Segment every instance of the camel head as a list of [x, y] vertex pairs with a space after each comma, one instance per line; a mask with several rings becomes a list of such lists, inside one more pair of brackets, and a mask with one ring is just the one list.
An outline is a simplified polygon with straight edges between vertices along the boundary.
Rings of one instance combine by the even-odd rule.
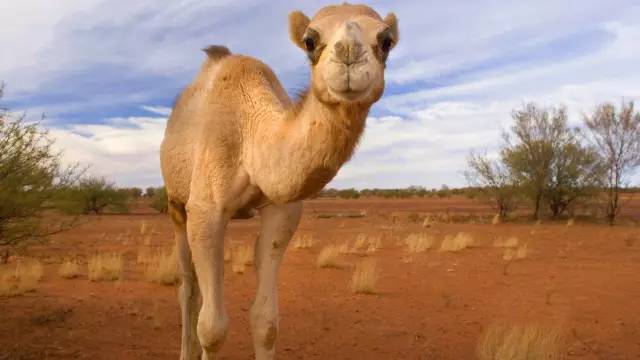
[[300, 11], [290, 13], [289, 19], [289, 31], [292, 41], [307, 53], [311, 63], [312, 78], [310, 91], [323, 103], [353, 103], [372, 104], [380, 98], [384, 89], [384, 70], [387, 57], [399, 40], [397, 17], [392, 12], [383, 19], [370, 6], [346, 4], [323, 7], [311, 20]]

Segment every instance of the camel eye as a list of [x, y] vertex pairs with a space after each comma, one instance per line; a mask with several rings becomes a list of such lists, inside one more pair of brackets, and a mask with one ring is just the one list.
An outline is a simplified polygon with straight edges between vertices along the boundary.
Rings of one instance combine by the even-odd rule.
[[308, 52], [312, 52], [315, 50], [316, 46], [315, 41], [313, 38], [309, 37], [305, 37], [303, 40], [305, 45], [305, 47]]

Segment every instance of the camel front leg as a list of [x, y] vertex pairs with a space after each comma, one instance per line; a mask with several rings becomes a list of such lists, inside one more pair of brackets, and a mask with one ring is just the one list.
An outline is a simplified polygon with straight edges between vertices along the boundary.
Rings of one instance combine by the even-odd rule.
[[197, 334], [202, 350], [202, 359], [212, 360], [224, 342], [228, 327], [228, 317], [224, 306], [223, 293], [224, 265], [224, 234], [227, 220], [224, 216], [209, 205], [194, 204], [190, 202], [187, 208], [187, 231], [190, 250], [202, 298], [202, 303], [198, 317], [197, 328]]
[[288, 244], [298, 225], [302, 209], [302, 202], [282, 205], [269, 205], [261, 210], [262, 227], [260, 236], [256, 244], [255, 261], [258, 279], [258, 287], [255, 300], [252, 306], [250, 316], [255, 355], [257, 360], [274, 359], [275, 342], [278, 330], [277, 273]]

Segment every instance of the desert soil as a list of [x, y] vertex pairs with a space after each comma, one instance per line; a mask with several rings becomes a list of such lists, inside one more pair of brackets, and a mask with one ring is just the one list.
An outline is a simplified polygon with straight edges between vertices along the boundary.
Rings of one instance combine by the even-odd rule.
[[[468, 199], [447, 199], [389, 200], [378, 199], [336, 200], [319, 199], [307, 201], [299, 233], [313, 235], [316, 241], [312, 249], [288, 249], [279, 277], [280, 329], [277, 344], [278, 359], [474, 359], [477, 340], [485, 327], [495, 323], [528, 324], [557, 327], [564, 333], [563, 353], [567, 359], [640, 359], [640, 226], [640, 202], [631, 204], [624, 215], [633, 220], [614, 227], [578, 221], [571, 227], [562, 222], [544, 222], [539, 225], [525, 222], [490, 225], [491, 210]], [[45, 265], [45, 276], [35, 291], [12, 297], [0, 297], [0, 359], [178, 359], [180, 336], [179, 310], [175, 287], [146, 282], [136, 259], [144, 240], [139, 234], [142, 221], [152, 226], [151, 246], [171, 248], [173, 236], [169, 218], [140, 205], [128, 215], [87, 216], [83, 225], [52, 237], [48, 243], [21, 249], [19, 255], [39, 258]], [[231, 325], [220, 359], [252, 359], [248, 313], [255, 290], [255, 274], [251, 267], [243, 274], [233, 273], [227, 262], [225, 278], [226, 303]], [[125, 255], [126, 267], [122, 280], [111, 282], [90, 282], [84, 268], [81, 278], [66, 280], [56, 274], [62, 259], [72, 256], [85, 260], [96, 252], [116, 252]], [[383, 247], [375, 253], [343, 255], [341, 269], [320, 269], [315, 266], [316, 256], [325, 244], [353, 241], [359, 233], [383, 235]], [[471, 248], [455, 253], [432, 250], [409, 257], [403, 241], [412, 232], [427, 232], [440, 241], [446, 234], [469, 233], [476, 240]], [[356, 295], [349, 290], [353, 265], [367, 257], [377, 258], [379, 281], [374, 295]], [[252, 243], [259, 229], [259, 219], [233, 220], [226, 240], [229, 245]], [[528, 245], [528, 256], [506, 266], [502, 249], [493, 246], [495, 239], [515, 236]], [[440, 223], [424, 229], [421, 221], [410, 221], [429, 212], [460, 217], [462, 223]], [[364, 217], [334, 217], [358, 214]]]

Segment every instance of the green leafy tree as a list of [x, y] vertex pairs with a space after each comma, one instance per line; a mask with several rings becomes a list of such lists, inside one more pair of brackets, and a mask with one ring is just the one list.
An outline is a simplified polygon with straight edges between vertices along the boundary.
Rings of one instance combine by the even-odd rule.
[[552, 165], [558, 154], [559, 150], [571, 135], [567, 123], [566, 109], [562, 107], [556, 108], [544, 108], [532, 103], [525, 105], [522, 109], [513, 111], [512, 116], [514, 124], [511, 128], [511, 134], [505, 133], [504, 137], [506, 145], [502, 150], [501, 157], [509, 168], [515, 182], [532, 203], [534, 210], [533, 219], [540, 218], [544, 198], [551, 177]]
[[129, 195], [126, 191], [122, 191], [116, 187], [113, 183], [108, 181], [103, 177], [87, 177], [80, 180], [78, 184], [71, 189], [71, 197], [76, 204], [76, 208], [84, 214], [101, 214], [108, 209], [117, 212], [128, 212], [127, 204], [129, 199]]
[[594, 151], [581, 145], [574, 136], [570, 136], [568, 141], [558, 148], [558, 152], [555, 155], [550, 168], [549, 182], [545, 191], [545, 197], [547, 201], [553, 218], [557, 218], [564, 213], [578, 200], [597, 196], [601, 183], [603, 168], [598, 156]]
[[160, 187], [153, 190], [151, 200], [151, 207], [161, 213], [168, 213], [168, 199], [166, 189], [165, 187]]
[[[42, 129], [39, 123], [27, 123], [24, 114], [18, 115], [0, 107], [0, 244], [15, 244], [25, 239], [44, 236], [70, 227], [74, 222], [58, 221], [56, 226], [47, 226], [42, 220], [44, 210], [57, 208], [61, 193], [73, 183], [81, 173], [76, 166], [63, 166], [61, 159], [61, 152], [54, 150], [54, 141], [46, 130]], [[0, 86], [0, 100], [4, 88]]]

